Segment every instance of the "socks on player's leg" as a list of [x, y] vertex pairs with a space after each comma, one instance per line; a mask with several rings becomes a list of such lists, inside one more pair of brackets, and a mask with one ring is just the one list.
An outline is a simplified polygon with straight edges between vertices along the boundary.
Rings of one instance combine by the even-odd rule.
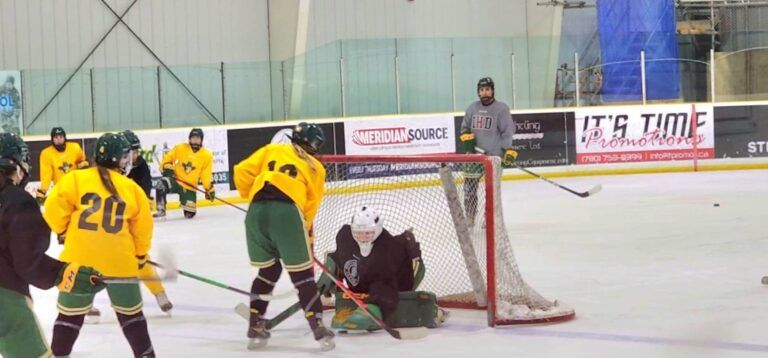
[[54, 325], [52, 342], [51, 346], [52, 352], [55, 356], [66, 356], [70, 354], [84, 321], [85, 315], [68, 316], [60, 313], [57, 318]]
[[118, 312], [117, 317], [124, 334], [130, 345], [135, 357], [146, 358], [154, 358], [155, 355], [148, 331], [147, 322], [142, 312], [131, 315], [122, 314]]
[[[266, 345], [271, 335], [266, 328], [266, 321], [263, 316], [268, 306], [268, 301], [258, 300], [252, 300], [250, 306], [249, 328], [247, 335], [250, 340], [248, 346], [249, 350], [260, 349]], [[279, 260], [276, 260], [275, 264], [269, 267], [260, 269], [258, 275], [253, 281], [251, 289], [251, 293], [258, 294], [270, 294], [273, 290], [276, 283], [279, 278], [282, 271], [282, 267]]]
[[298, 291], [299, 301], [305, 313], [306, 318], [313, 333], [314, 338], [320, 343], [324, 351], [330, 350], [334, 348], [335, 344], [333, 340], [334, 333], [325, 327], [322, 318], [322, 307], [319, 294], [313, 273], [310, 269], [289, 273], [291, 279]]

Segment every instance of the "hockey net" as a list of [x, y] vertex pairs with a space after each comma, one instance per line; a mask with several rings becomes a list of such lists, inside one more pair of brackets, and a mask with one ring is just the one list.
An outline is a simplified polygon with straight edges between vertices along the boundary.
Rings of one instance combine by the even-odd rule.
[[373, 207], [383, 218], [385, 228], [395, 236], [410, 228], [420, 244], [426, 273], [418, 289], [434, 292], [441, 306], [452, 308], [471, 308], [488, 310], [488, 325], [536, 323], [565, 320], [574, 317], [574, 310], [559, 302], [546, 299], [532, 288], [523, 280], [516, 264], [504, 224], [500, 189], [501, 167], [499, 158], [476, 155], [428, 155], [424, 156], [325, 156], [321, 157], [326, 169], [326, 191], [322, 204], [314, 221], [314, 249], [316, 257], [323, 258], [326, 253], [335, 250], [335, 234], [344, 225], [350, 223], [352, 216], [364, 206]]

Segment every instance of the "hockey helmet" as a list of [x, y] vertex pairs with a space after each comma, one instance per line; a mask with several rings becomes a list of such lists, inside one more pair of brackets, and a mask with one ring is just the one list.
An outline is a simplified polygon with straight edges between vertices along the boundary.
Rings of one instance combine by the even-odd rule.
[[373, 243], [380, 235], [383, 230], [383, 219], [374, 209], [364, 206], [361, 210], [352, 217], [351, 227], [352, 235], [360, 248], [361, 253], [365, 258], [369, 255], [373, 247]]
[[495, 86], [494, 82], [491, 77], [484, 77], [479, 80], [477, 84], [477, 91], [479, 92], [480, 89], [484, 87], [488, 87], [495, 91]]
[[120, 134], [110, 133], [106, 133], [97, 139], [94, 149], [94, 157], [97, 164], [108, 168], [123, 169], [129, 162], [130, 144], [126, 138]]
[[[199, 150], [202, 146], [202, 143], [204, 139], [204, 134], [202, 129], [200, 128], [193, 128], [190, 132], [188, 137], [190, 141], [189, 143], [191, 147], [195, 152]], [[200, 138], [200, 143], [192, 143], [191, 140], [194, 136]]]
[[310, 154], [315, 155], [322, 147], [325, 141], [325, 136], [322, 129], [317, 125], [304, 122], [300, 122], [293, 130], [291, 141], [300, 146]]
[[25, 142], [17, 135], [13, 133], [0, 133], [0, 170], [3, 174], [8, 175], [20, 168], [23, 173], [23, 178], [27, 177], [30, 169], [29, 160], [29, 151]]
[[122, 132], [121, 133], [129, 143], [132, 150], [134, 149], [137, 150], [141, 148], [141, 145], [140, 140], [136, 134], [130, 130], [126, 130]]

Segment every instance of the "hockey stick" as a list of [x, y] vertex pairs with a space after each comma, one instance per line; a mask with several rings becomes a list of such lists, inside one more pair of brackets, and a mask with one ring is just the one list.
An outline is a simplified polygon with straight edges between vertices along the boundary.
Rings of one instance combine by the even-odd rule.
[[[195, 191], [205, 194], [207, 194], [207, 192], [206, 191], [199, 188], [195, 185], [191, 185], [191, 184], [187, 182], [182, 180], [176, 176], [174, 175], [173, 179], [181, 183], [190, 187], [193, 187]], [[225, 204], [235, 208], [243, 212], [247, 213], [247, 210], [244, 209], [230, 202], [215, 196], [214, 200], [217, 200]]]
[[596, 194], [602, 190], [602, 185], [598, 184], [589, 190], [584, 192], [578, 192], [553, 181], [516, 164], [512, 165], [518, 169], [522, 171], [540, 179], [557, 187], [569, 192], [582, 198], [585, 198]]
[[129, 283], [150, 282], [167, 282], [172, 280], [162, 279], [163, 278], [158, 278], [126, 277], [102, 276], [101, 278], [96, 279], [96, 281], [106, 284], [120, 284]]
[[353, 300], [372, 320], [393, 337], [400, 340], [407, 340], [420, 339], [426, 337], [427, 333], [427, 328], [423, 327], [400, 329], [394, 329], [385, 324], [385, 323], [370, 312], [365, 303], [358, 299], [354, 293], [350, 290], [323, 265], [318, 259], [313, 257], [315, 264], [327, 275], [331, 278], [333, 282]]
[[[207, 192], [201, 189], [196, 185], [193, 185], [181, 179], [174, 175], [173, 178], [174, 180], [187, 186], [194, 188], [195, 191], [205, 194], [207, 194]], [[223, 203], [233, 207], [243, 212], [247, 213], [247, 210], [244, 209], [228, 201], [222, 199], [218, 197], [215, 197], [214, 200], [218, 200]], [[160, 165], [161, 173], [162, 171], [162, 164], [157, 155], [153, 153], [153, 157]]]
[[[271, 319], [267, 320], [266, 325], [266, 329], [270, 330], [281, 323], [294, 314], [301, 310], [300, 302], [297, 302], [292, 305]], [[250, 320], [250, 308], [243, 303], [239, 303], [233, 310], [241, 317], [246, 320]]]
[[[182, 270], [176, 269], [175, 271], [180, 275], [184, 276], [218, 287], [226, 289], [230, 291], [249, 296], [252, 301], [257, 299], [267, 301], [284, 298], [296, 294], [297, 291], [295, 289], [276, 295], [266, 295], [254, 294], [210, 279], [193, 274]], [[159, 268], [163, 268], [163, 266], [153, 261], [149, 260], [148, 263]]]
[[[602, 185], [598, 184], [589, 190], [584, 192], [578, 192], [553, 181], [547, 178], [529, 170], [515, 163], [513, 167], [553, 185], [559, 188], [569, 192], [582, 198], [585, 198], [596, 194], [602, 190]], [[486, 151], [479, 147], [475, 147], [475, 151], [481, 154], [486, 154]]]

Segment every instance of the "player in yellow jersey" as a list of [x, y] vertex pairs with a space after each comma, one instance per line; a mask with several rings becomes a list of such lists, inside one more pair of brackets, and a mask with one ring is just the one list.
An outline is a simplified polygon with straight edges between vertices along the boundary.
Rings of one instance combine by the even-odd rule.
[[[314, 336], [324, 350], [334, 349], [333, 333], [323, 325], [321, 303], [313, 272], [313, 255], [311, 249], [311, 238], [312, 222], [322, 200], [326, 173], [323, 165], [314, 156], [324, 143], [325, 137], [320, 127], [313, 124], [301, 123], [294, 128], [290, 144], [270, 144], [260, 149], [234, 167], [234, 183], [241, 197], [252, 200], [245, 220], [247, 244], [251, 264], [260, 270], [252, 283], [251, 293], [266, 294], [271, 293], [282, 272], [281, 260], [298, 291], [299, 300]], [[250, 339], [248, 349], [258, 349], [264, 347], [270, 337], [263, 317], [268, 305], [268, 301], [252, 300], [250, 308], [250, 317], [247, 335]]]
[[194, 128], [190, 132], [188, 142], [179, 144], [166, 154], [161, 163], [163, 177], [156, 187], [157, 212], [154, 217], [165, 217], [166, 197], [167, 193], [174, 193], [179, 194], [180, 202], [186, 218], [193, 218], [196, 213], [196, 187], [198, 183], [202, 184], [206, 192], [205, 197], [212, 201], [216, 198], [212, 180], [213, 156], [210, 151], [202, 147], [204, 136], [202, 129]]
[[[45, 204], [44, 218], [53, 231], [66, 238], [60, 259], [94, 267], [106, 276], [133, 278], [138, 276], [140, 270], [146, 263], [153, 230], [153, 223], [147, 198], [144, 192], [135, 182], [121, 174], [129, 160], [130, 145], [123, 135], [107, 133], [97, 139], [94, 150], [95, 167], [70, 173], [60, 180], [52, 190]], [[123, 331], [136, 357], [155, 357], [142, 309], [142, 299], [138, 283], [109, 284], [106, 289]], [[94, 294], [82, 295], [60, 293], [58, 300], [59, 313], [53, 331], [52, 350], [55, 356], [65, 356], [70, 354], [86, 314], [92, 305]]]
[[75, 168], [80, 169], [90, 166], [81, 147], [77, 142], [67, 142], [66, 137], [66, 133], [62, 127], [54, 127], [51, 131], [51, 145], [43, 149], [40, 155], [40, 187], [37, 191], [37, 200], [42, 206], [50, 186], [55, 184], [66, 174]]

